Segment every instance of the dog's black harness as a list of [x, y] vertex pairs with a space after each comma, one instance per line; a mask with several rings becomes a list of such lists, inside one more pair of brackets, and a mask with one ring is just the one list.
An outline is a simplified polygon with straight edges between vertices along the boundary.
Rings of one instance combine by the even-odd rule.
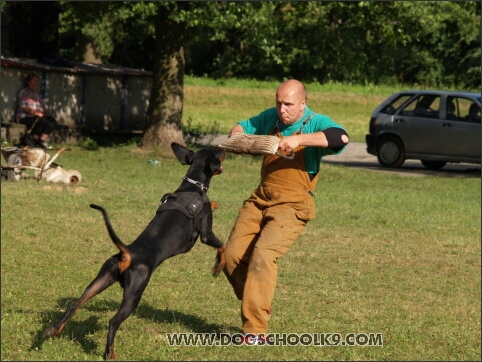
[[169, 193], [164, 195], [160, 201], [160, 205], [156, 213], [167, 211], [176, 210], [181, 212], [187, 217], [193, 219], [202, 211], [204, 202], [209, 202], [206, 195], [204, 193], [202, 196], [198, 193], [194, 192], [180, 192], [178, 193]]

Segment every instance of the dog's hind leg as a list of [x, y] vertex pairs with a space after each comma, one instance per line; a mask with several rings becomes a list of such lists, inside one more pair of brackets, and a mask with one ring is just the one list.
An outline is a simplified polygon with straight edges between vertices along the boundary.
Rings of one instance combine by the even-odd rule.
[[82, 295], [64, 314], [56, 324], [50, 327], [44, 332], [43, 336], [44, 340], [50, 337], [58, 335], [75, 313], [83, 304], [96, 295], [100, 293], [120, 279], [120, 270], [118, 258], [114, 256], [108, 259], [104, 264], [96, 278], [91, 282]]
[[131, 314], [137, 307], [140, 301], [144, 291], [150, 279], [152, 272], [144, 265], [137, 265], [136, 267], [128, 270], [124, 275], [124, 288], [123, 299], [118, 311], [109, 322], [106, 347], [104, 357], [106, 360], [111, 359], [116, 359], [117, 357], [114, 350], [114, 340], [116, 333], [120, 326]]

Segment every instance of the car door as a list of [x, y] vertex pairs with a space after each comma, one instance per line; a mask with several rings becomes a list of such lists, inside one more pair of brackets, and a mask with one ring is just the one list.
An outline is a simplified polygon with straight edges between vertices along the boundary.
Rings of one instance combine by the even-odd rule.
[[394, 115], [393, 124], [394, 131], [400, 136], [404, 144], [406, 155], [440, 154], [442, 150], [442, 120], [439, 119], [440, 103], [440, 96], [436, 94], [421, 94], [401, 109]]
[[[469, 117], [468, 111], [475, 100], [473, 100], [462, 97], [452, 97], [448, 96], [446, 100], [445, 105], [445, 114], [443, 123], [442, 142], [442, 154], [448, 156], [448, 159], [458, 159], [462, 160], [467, 159], [481, 159], [481, 125], [472, 121]], [[449, 107], [449, 103], [453, 105], [455, 110], [452, 117], [446, 112]]]

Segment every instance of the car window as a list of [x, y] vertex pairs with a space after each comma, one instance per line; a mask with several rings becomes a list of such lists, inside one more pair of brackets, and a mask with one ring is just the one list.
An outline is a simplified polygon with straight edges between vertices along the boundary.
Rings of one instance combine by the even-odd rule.
[[401, 94], [380, 110], [381, 113], [392, 114], [393, 114], [405, 103], [414, 95], [412, 94]]
[[404, 116], [412, 116], [428, 118], [439, 118], [440, 102], [440, 96], [436, 95], [420, 95], [414, 99], [406, 106], [401, 110], [400, 114]]
[[[460, 97], [447, 97], [447, 110], [446, 108], [447, 115], [447, 119], [465, 122], [477, 123], [481, 123], [481, 110], [479, 105], [471, 99]], [[453, 109], [453, 114], [451, 113]]]

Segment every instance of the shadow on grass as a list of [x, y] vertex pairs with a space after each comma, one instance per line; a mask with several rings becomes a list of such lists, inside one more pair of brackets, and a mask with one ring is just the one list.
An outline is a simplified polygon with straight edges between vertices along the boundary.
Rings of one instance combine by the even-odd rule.
[[[71, 320], [58, 337], [65, 335], [72, 339], [77, 341], [86, 353], [91, 353], [98, 348], [98, 343], [94, 341], [89, 337], [85, 337], [105, 327], [98, 323], [98, 318], [93, 316], [79, 321]], [[44, 326], [43, 330], [38, 331], [29, 350], [41, 349], [44, 342], [43, 335], [46, 329], [52, 325], [54, 320], [56, 322], [64, 314], [60, 312], [51, 313], [53, 312], [42, 312], [42, 323]], [[56, 336], [51, 338], [57, 338]]]
[[448, 178], [480, 178], [482, 174], [480, 165], [450, 163], [438, 170], [432, 170], [428, 169], [421, 164], [414, 160], [407, 160], [400, 168], [389, 168], [383, 167], [376, 161], [341, 161], [329, 159], [322, 161], [327, 164], [340, 165], [349, 167], [360, 168], [388, 174], [403, 174], [421, 176], [432, 176]]
[[209, 323], [203, 318], [192, 314], [188, 314], [170, 309], [160, 310], [145, 304], [141, 304], [136, 311], [136, 316], [145, 319], [149, 319], [157, 323], [179, 324], [196, 333], [211, 333], [218, 334], [226, 332], [226, 326], [222, 326], [217, 324]]
[[[180, 324], [197, 333], [213, 333], [218, 334], [226, 332], [226, 326], [222, 326], [217, 324], [208, 323], [205, 319], [195, 315], [168, 309], [162, 310], [154, 308], [145, 303], [141, 302], [138, 308], [133, 312], [137, 317], [151, 320], [157, 323]], [[100, 325], [97, 317], [92, 316], [83, 320], [75, 320], [75, 314], [58, 337], [63, 335], [77, 341], [86, 353], [91, 353], [98, 348], [98, 343], [95, 342], [88, 336], [99, 330], [104, 330], [107, 335], [108, 325]], [[39, 349], [40, 350], [44, 342], [43, 335], [44, 331], [59, 320], [62, 316], [64, 312], [45, 311], [41, 313], [43, 329], [38, 331], [29, 350]], [[121, 302], [107, 301], [97, 301], [88, 302], [80, 309], [84, 309], [94, 312], [112, 312], [112, 318], [117, 311]], [[58, 301], [58, 305], [67, 310], [76, 299], [74, 298], [63, 298]], [[233, 332], [239, 333], [241, 330], [234, 327], [227, 328]]]

